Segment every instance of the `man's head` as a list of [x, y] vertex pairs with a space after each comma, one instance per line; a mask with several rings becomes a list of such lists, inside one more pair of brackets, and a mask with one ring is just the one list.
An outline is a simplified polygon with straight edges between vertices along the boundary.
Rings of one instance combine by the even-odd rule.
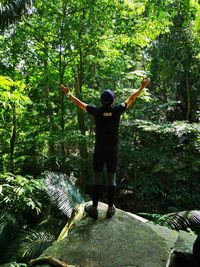
[[103, 105], [112, 105], [113, 101], [114, 103], [115, 96], [114, 92], [113, 92], [109, 89], [104, 90], [101, 94], [101, 101]]

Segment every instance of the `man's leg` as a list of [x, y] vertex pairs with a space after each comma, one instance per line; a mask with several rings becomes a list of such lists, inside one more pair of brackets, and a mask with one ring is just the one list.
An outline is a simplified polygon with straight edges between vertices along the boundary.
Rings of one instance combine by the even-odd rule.
[[114, 204], [116, 192], [116, 173], [107, 173], [107, 184], [108, 182], [107, 189], [108, 206], [107, 215], [106, 213], [107, 218], [111, 218], [115, 213], [115, 208]]
[[107, 191], [108, 205], [109, 207], [113, 207], [115, 199], [116, 191], [116, 173], [107, 173]]
[[107, 192], [108, 206], [107, 215], [106, 213], [107, 218], [111, 218], [115, 213], [115, 208], [114, 204], [116, 192], [116, 173], [118, 158], [117, 148], [114, 148], [109, 151], [106, 162], [107, 172]]
[[96, 219], [98, 218], [98, 210], [97, 208], [100, 194], [102, 185], [101, 186], [101, 182], [102, 172], [95, 172], [92, 186], [92, 205], [89, 205], [85, 207], [85, 210], [88, 215], [93, 218]]
[[101, 178], [102, 180], [102, 174], [105, 161], [104, 158], [104, 154], [102, 151], [95, 148], [93, 156], [93, 166], [94, 176], [92, 186], [92, 205], [85, 207], [85, 210], [88, 214], [89, 215], [95, 219], [99, 218], [98, 217], [98, 210], [97, 210], [100, 193], [101, 191], [102, 183]]
[[95, 172], [94, 174], [94, 178], [92, 188], [92, 197], [93, 207], [97, 208], [100, 194], [101, 193], [102, 183], [102, 172]]

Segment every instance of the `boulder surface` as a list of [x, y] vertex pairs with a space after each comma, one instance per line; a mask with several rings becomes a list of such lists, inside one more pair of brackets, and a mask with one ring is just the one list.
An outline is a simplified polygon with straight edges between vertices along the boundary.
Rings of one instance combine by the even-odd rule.
[[[171, 254], [174, 248], [179, 235], [177, 231], [149, 223], [144, 219], [133, 214], [117, 209], [114, 217], [110, 219], [105, 218], [107, 206], [103, 203], [99, 203], [99, 217], [97, 221], [87, 216], [85, 216], [73, 226], [67, 237], [60, 241], [56, 242], [43, 253], [40, 257], [45, 257], [50, 256], [58, 259], [70, 265], [73, 265], [77, 267], [163, 267], [170, 266], [170, 260]], [[190, 240], [195, 240], [196, 236], [194, 235]]]

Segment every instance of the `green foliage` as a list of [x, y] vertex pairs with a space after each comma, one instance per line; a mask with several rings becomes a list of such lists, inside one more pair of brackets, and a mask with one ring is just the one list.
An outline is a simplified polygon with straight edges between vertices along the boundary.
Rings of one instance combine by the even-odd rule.
[[[199, 85], [198, 73], [199, 67], [199, 57], [198, 20], [199, 4], [195, 1], [149, 1], [145, 2], [123, 1], [75, 1], [43, 1], [37, 0], [32, 13], [26, 20], [7, 30], [0, 40], [1, 77], [11, 77], [9, 89], [1, 86], [0, 107], [2, 118], [0, 125], [0, 134], [1, 138], [0, 149], [0, 170], [37, 176], [48, 168], [55, 171], [75, 172], [76, 176], [89, 176], [83, 173], [82, 165], [90, 166], [90, 154], [94, 127], [89, 119], [84, 115], [81, 122], [76, 108], [60, 93], [59, 85], [63, 82], [76, 87], [73, 92], [87, 103], [99, 103], [97, 96], [102, 89], [109, 88], [116, 90], [118, 98], [121, 102], [131, 92], [130, 88], [137, 87], [140, 82], [136, 74], [141, 73], [152, 76], [151, 99], [157, 97], [157, 102], [150, 101], [140, 110], [141, 101], [137, 100], [136, 107], [139, 111], [129, 111], [143, 120], [143, 114], [148, 112], [147, 119], [157, 119], [161, 121], [183, 119], [198, 120], [198, 104], [197, 97]], [[27, 85], [18, 85], [16, 81], [23, 81]], [[5, 6], [12, 7], [6, 4], [10, 1], [5, 1]], [[82, 150], [87, 152], [83, 157]]]
[[24, 263], [11, 262], [9, 263], [4, 264], [5, 267], [27, 267], [28, 265]]
[[4, 114], [9, 112], [11, 113], [13, 109], [14, 104], [16, 109], [17, 107], [17, 114], [20, 115], [24, 109], [24, 106], [31, 102], [30, 101], [30, 100], [26, 94], [25, 85], [23, 81], [14, 81], [9, 77], [1, 76], [0, 74], [0, 108], [1, 106], [0, 113], [1, 118], [2, 116], [3, 121], [5, 126], [5, 122], [9, 123], [8, 119], [8, 115]]
[[[200, 167], [199, 154], [199, 124], [190, 124], [182, 122], [176, 122], [169, 124], [156, 124], [149, 121], [136, 120], [131, 124], [124, 125], [121, 137], [121, 153], [120, 170], [127, 170], [123, 173], [119, 173], [120, 177], [128, 176], [129, 182], [128, 182], [137, 198], [144, 201], [159, 200], [159, 204], [161, 208], [165, 209], [170, 206], [175, 207], [179, 210], [185, 208], [198, 208], [199, 202], [198, 197], [200, 189], [198, 179]], [[123, 166], [125, 161], [127, 167]]]
[[1, 199], [0, 228], [0, 249], [3, 255], [0, 259], [0, 263], [8, 261], [27, 262], [32, 259], [39, 257], [42, 252], [56, 240], [65, 224], [67, 219], [71, 216], [72, 209], [79, 203], [83, 202], [85, 198], [76, 185], [76, 179], [60, 173], [46, 172], [38, 179], [33, 179], [33, 177], [23, 177], [19, 175], [15, 175], [8, 173], [0, 175], [0, 195]]
[[61, 173], [55, 173], [49, 172], [45, 174], [45, 180], [46, 190], [51, 200], [52, 204], [54, 204], [63, 214], [67, 215], [68, 219], [70, 217], [73, 209], [76, 205], [81, 203], [84, 202], [85, 198], [78, 187], [75, 184], [75, 178], [71, 177], [67, 177], [67, 176]]
[[18, 215], [23, 212], [31, 211], [31, 210], [35, 212], [37, 215], [41, 213], [42, 205], [42, 204], [37, 197], [43, 190], [44, 192], [44, 186], [42, 180], [34, 180], [30, 178], [26, 178], [22, 176], [18, 175], [14, 175], [9, 173], [5, 173], [0, 175], [0, 202], [2, 207], [8, 211], [11, 212], [11, 211]]
[[[118, 175], [119, 182], [128, 181], [122, 187], [132, 194], [142, 209], [153, 210], [153, 218], [161, 224], [177, 229], [187, 228], [191, 223], [199, 222], [199, 212], [194, 210], [199, 208], [199, 171], [200, 167], [199, 154], [200, 145], [199, 128], [199, 107], [198, 92], [200, 84], [199, 75], [200, 64], [199, 37], [199, 2], [194, 0], [138, 1], [109, 1], [71, 0], [67, 1], [57, 0], [37, 0], [30, 17], [12, 27], [12, 23], [21, 18], [22, 10], [26, 11], [24, 4], [32, 1], [2, 1], [0, 12], [3, 16], [0, 27], [10, 26], [0, 38], [0, 170], [4, 172], [0, 177], [0, 239], [1, 263], [9, 260], [25, 262], [36, 257], [55, 240], [75, 205], [84, 201], [85, 197], [77, 187], [78, 182], [83, 188], [92, 176], [92, 154], [94, 142], [94, 123], [90, 116], [77, 112], [77, 108], [60, 91], [60, 83], [71, 85], [72, 92], [86, 103], [98, 105], [101, 90], [107, 88], [115, 90], [118, 103], [124, 101], [139, 84], [143, 77], [150, 76], [152, 81], [150, 86], [124, 115], [120, 129], [121, 148]], [[156, 212], [172, 210], [193, 210], [161, 216]], [[33, 179], [41, 174], [43, 179]], [[13, 14], [15, 7], [19, 12]], [[72, 174], [80, 179], [74, 179]]]
[[[60, 91], [60, 83], [71, 85], [72, 92], [86, 103], [98, 105], [101, 90], [107, 88], [115, 90], [117, 97], [116, 102], [121, 102], [129, 96], [134, 88], [138, 87], [143, 77], [150, 76], [152, 81], [150, 86], [124, 115], [120, 130], [121, 144], [120, 162], [118, 172], [118, 180], [128, 179], [128, 184], [124, 186], [136, 196], [136, 200], [147, 205], [159, 203], [159, 207], [164, 210], [170, 207], [193, 209], [199, 205], [199, 136], [198, 132], [199, 112], [198, 90], [200, 85], [199, 74], [200, 65], [199, 36], [199, 4], [197, 0], [135, 1], [109, 1], [71, 0], [67, 1], [57, 0], [37, 0], [30, 16], [14, 26], [9, 24], [18, 19], [13, 14], [13, 2], [21, 15], [25, 1], [3, 1], [0, 12], [3, 16], [4, 25], [10, 25], [0, 39], [0, 171], [11, 172], [15, 175], [0, 176], [0, 199], [2, 209], [17, 216], [19, 224], [27, 227], [31, 219], [47, 219], [43, 213], [46, 208], [47, 216], [52, 213], [60, 218], [60, 213], [70, 216], [73, 205], [76, 201], [82, 201], [68, 178], [72, 172], [84, 189], [92, 174], [92, 154], [94, 142], [94, 123], [90, 116], [81, 113]], [[49, 169], [45, 186], [49, 189], [49, 198], [41, 188], [39, 180], [22, 176], [30, 175], [35, 177]], [[60, 171], [68, 175], [59, 175]]]
[[1, 263], [6, 259], [5, 255], [7, 248], [8, 245], [16, 235], [19, 230], [21, 225], [20, 224], [16, 217], [11, 214], [4, 209], [1, 209], [0, 216], [0, 246], [1, 252], [0, 263]]
[[200, 211], [198, 210], [191, 210], [193, 211], [188, 211], [176, 212], [163, 215], [161, 214], [155, 214], [139, 213], [139, 215], [144, 217], [151, 221], [155, 222], [157, 224], [167, 227], [171, 229], [180, 230], [185, 230], [185, 232], [188, 228], [192, 228], [196, 225], [200, 223]]
[[[7, 255], [8, 251], [10, 245], [17, 236], [21, 231], [29, 226], [33, 226], [41, 215], [42, 210], [46, 205], [45, 201], [45, 196], [44, 185], [41, 180], [35, 180], [31, 177], [25, 177], [18, 175], [14, 175], [10, 173], [0, 174], [0, 204], [1, 208], [0, 219], [0, 245], [1, 253], [0, 262], [3, 262], [8, 259], [11, 259], [10, 255]], [[12, 250], [12, 253], [16, 250]]]
[[151, 59], [150, 67], [152, 75], [152, 81], [155, 93], [161, 101], [166, 102], [173, 100], [177, 102], [175, 106], [171, 120], [185, 120], [198, 122], [199, 101], [196, 101], [198, 97], [199, 80], [198, 71], [200, 62], [197, 58], [199, 54], [199, 39], [193, 26], [197, 16], [199, 7], [197, 1], [180, 0], [169, 3], [170, 11], [169, 10], [172, 20], [172, 24], [169, 28], [168, 32], [159, 35], [156, 41], [149, 51]]
[[13, 156], [15, 148], [17, 132], [19, 129], [18, 125], [23, 117], [27, 105], [30, 104], [30, 100], [28, 96], [27, 97], [27, 92], [23, 80], [17, 80], [15, 81], [8, 77], [0, 76], [0, 116], [2, 120], [0, 122], [0, 138], [1, 136], [0, 149], [1, 156], [0, 165], [0, 170], [4, 169], [8, 171], [13, 171]]
[[31, 6], [33, 1], [31, 0], [16, 1], [10, 0], [3, 0], [5, 1], [1, 1], [0, 12], [1, 19], [0, 24], [0, 30], [4, 30], [9, 27], [10, 24], [15, 23], [21, 19], [25, 12], [27, 15], [29, 9]]
[[34, 259], [40, 256], [44, 250], [45, 250], [56, 240], [55, 238], [55, 234], [49, 232], [49, 229], [38, 230], [32, 229], [27, 229], [25, 230], [20, 232], [17, 237], [10, 245], [8, 248], [7, 257], [8, 258], [12, 260], [16, 260], [19, 262], [23, 262], [27, 263], [32, 259]]

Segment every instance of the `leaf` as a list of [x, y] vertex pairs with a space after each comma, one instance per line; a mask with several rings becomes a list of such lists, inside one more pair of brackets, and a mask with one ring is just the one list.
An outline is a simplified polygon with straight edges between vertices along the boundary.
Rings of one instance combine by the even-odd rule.
[[65, 174], [59, 173], [49, 172], [46, 174], [45, 181], [47, 193], [49, 196], [53, 204], [57, 206], [59, 210], [63, 212], [69, 218], [71, 215], [73, 208], [78, 204], [83, 203], [84, 199], [77, 186], [70, 181], [69, 176], [68, 178]]
[[193, 210], [189, 211], [184, 211], [171, 213], [163, 215], [159, 214], [143, 213], [138, 213], [139, 215], [144, 217], [151, 221], [155, 222], [157, 224], [168, 227], [168, 228], [178, 230], [185, 230], [195, 224], [199, 224], [200, 222], [200, 210]]
[[23, 230], [10, 246], [9, 248], [8, 255], [12, 253], [12, 258], [19, 261], [28, 261], [31, 259], [39, 257], [45, 249], [46, 250], [55, 240], [55, 236], [46, 230], [41, 230], [35, 229], [37, 230], [30, 229], [26, 229], [28, 230]]
[[172, 213], [161, 216], [158, 221], [159, 224], [164, 225], [170, 228], [178, 230], [184, 229], [183, 230], [188, 228], [189, 227], [193, 224], [195, 224], [200, 223], [200, 210], [194, 210], [190, 211], [185, 211]]

